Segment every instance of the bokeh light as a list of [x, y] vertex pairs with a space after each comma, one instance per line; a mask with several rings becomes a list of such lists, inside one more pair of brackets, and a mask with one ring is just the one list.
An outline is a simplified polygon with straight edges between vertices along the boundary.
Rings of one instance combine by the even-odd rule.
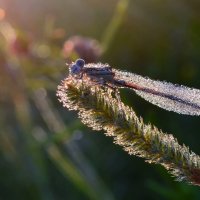
[[6, 13], [4, 9], [0, 8], [0, 20], [3, 20], [5, 17]]

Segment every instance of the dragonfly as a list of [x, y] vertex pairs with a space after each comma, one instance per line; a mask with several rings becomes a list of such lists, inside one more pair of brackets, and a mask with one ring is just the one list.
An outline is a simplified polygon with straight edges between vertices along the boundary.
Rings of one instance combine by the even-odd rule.
[[85, 64], [85, 61], [82, 59], [78, 59], [69, 65], [69, 74], [76, 79], [81, 79], [88, 78], [91, 82], [102, 86], [106, 86], [112, 88], [128, 88], [134, 90], [136, 94], [140, 96], [151, 103], [157, 106], [166, 110], [175, 112], [180, 114], [189, 115], [200, 115], [200, 90], [181, 85], [171, 83], [164, 81], [153, 80], [147, 77], [143, 77], [143, 76], [132, 73], [119, 70], [113, 68], [107, 64], [97, 63], [93, 63]]

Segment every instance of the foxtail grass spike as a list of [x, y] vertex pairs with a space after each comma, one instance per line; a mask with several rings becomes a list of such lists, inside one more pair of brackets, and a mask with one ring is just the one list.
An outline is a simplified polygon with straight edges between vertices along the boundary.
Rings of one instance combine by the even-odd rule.
[[78, 111], [78, 114], [83, 123], [95, 130], [103, 130], [107, 136], [112, 136], [115, 143], [123, 147], [129, 154], [138, 156], [144, 158], [149, 163], [161, 164], [163, 166], [179, 181], [184, 181], [196, 185], [200, 185], [200, 157], [194, 153], [190, 151], [188, 147], [179, 145], [176, 139], [170, 134], [166, 134], [154, 126], [149, 124], [147, 126], [140, 117], [139, 119], [131, 108], [125, 105], [114, 95], [113, 95], [109, 88], [105, 88], [98, 85], [91, 85], [89, 81], [85, 80], [85, 81], [76, 79], [69, 75], [58, 87], [57, 95], [60, 102], [70, 110], [74, 110]]

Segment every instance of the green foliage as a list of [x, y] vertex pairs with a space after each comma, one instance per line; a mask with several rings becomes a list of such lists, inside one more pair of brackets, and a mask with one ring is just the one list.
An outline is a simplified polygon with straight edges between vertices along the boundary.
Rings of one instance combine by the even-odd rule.
[[[119, 147], [113, 144], [110, 138], [100, 134], [96, 134], [88, 128], [82, 125], [74, 112], [67, 112], [58, 101], [55, 95], [58, 83], [66, 76], [68, 70], [65, 62], [69, 63], [78, 57], [85, 56], [89, 62], [101, 61], [102, 63], [109, 62], [111, 66], [124, 66], [128, 71], [132, 71], [158, 79], [169, 81], [200, 88], [199, 70], [200, 62], [199, 57], [200, 47], [199, 36], [200, 30], [198, 2], [178, 0], [155, 1], [147, 0], [140, 1], [116, 0], [101, 1], [58, 0], [28, 0], [2, 0], [0, 11], [0, 178], [0, 199], [59, 199], [120, 199], [172, 199], [200, 199], [200, 195], [198, 187], [172, 181], [172, 179], [161, 167], [145, 164], [142, 159], [127, 154]], [[195, 152], [199, 153], [199, 118], [176, 115], [159, 109], [141, 100], [131, 93], [123, 90], [121, 97], [125, 103], [130, 105], [147, 121], [160, 127], [165, 131], [175, 133], [179, 141], [191, 147]], [[120, 133], [125, 142], [130, 136]]]

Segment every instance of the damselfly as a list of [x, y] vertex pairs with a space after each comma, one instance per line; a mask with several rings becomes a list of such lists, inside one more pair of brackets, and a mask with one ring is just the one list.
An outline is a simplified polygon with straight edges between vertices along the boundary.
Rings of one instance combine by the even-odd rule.
[[96, 84], [107, 86], [112, 88], [121, 87], [133, 89], [138, 95], [142, 97], [146, 100], [162, 108], [167, 110], [176, 112], [180, 114], [193, 115], [200, 115], [200, 90], [180, 85], [170, 83], [162, 81], [153, 80], [147, 77], [143, 77], [139, 75], [118, 70], [111, 67], [107, 64], [97, 63], [96, 65], [95, 63], [85, 64], [84, 60], [78, 59], [69, 66], [70, 75], [77, 79], [88, 78], [92, 82]]

